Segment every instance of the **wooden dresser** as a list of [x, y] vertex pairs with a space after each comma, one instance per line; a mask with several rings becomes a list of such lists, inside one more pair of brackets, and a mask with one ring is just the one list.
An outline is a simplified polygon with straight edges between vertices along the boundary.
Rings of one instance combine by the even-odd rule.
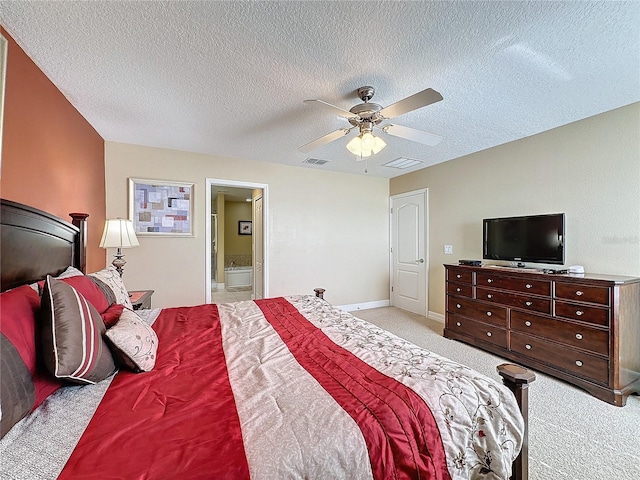
[[623, 406], [631, 392], [640, 392], [640, 278], [605, 275], [565, 275], [545, 274], [534, 271], [496, 267], [445, 265], [446, 293], [445, 337], [462, 341], [571, 383], [586, 390], [596, 397], [614, 405]]

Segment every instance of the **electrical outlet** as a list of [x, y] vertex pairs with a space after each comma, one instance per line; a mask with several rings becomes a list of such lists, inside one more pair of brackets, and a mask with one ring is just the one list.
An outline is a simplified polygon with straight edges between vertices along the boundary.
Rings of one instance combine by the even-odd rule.
[[444, 245], [444, 254], [450, 255], [453, 254], [453, 246], [451, 245]]

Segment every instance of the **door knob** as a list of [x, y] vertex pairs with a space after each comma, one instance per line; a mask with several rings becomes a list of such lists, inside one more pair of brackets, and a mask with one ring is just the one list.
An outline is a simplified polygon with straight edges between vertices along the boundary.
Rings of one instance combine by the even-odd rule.
[[417, 262], [415, 263], [424, 263], [424, 259], [420, 259], [415, 261]]

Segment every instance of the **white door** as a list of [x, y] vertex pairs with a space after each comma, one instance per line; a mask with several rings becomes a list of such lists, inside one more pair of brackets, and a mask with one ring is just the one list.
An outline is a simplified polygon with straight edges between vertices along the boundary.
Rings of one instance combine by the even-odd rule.
[[217, 284], [217, 271], [218, 267], [217, 263], [218, 247], [218, 229], [217, 214], [211, 214], [211, 257], [211, 266], [210, 270], [212, 283]]
[[260, 299], [264, 297], [264, 252], [263, 229], [263, 196], [255, 197], [254, 203], [253, 228], [253, 262], [254, 266], [253, 277], [254, 282], [253, 289], [253, 299]]
[[427, 279], [426, 273], [428, 269], [426, 224], [427, 190], [421, 190], [404, 194], [395, 195], [391, 197], [391, 223], [392, 227], [391, 238], [391, 304], [395, 306], [423, 316], [427, 316]]

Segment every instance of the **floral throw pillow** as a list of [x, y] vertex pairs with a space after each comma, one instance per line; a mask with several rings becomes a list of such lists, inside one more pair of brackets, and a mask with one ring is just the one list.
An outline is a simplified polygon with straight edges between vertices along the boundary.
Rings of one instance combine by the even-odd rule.
[[106, 335], [107, 343], [110, 345], [112, 354], [120, 364], [137, 373], [151, 371], [155, 366], [158, 343], [158, 339], [156, 334], [152, 327], [145, 322], [133, 311], [125, 308], [116, 324], [106, 331]]
[[115, 303], [121, 304], [128, 308], [133, 309], [128, 292], [120, 275], [114, 267], [110, 265], [104, 269], [88, 275], [97, 279], [108, 286], [112, 291], [116, 299]]

